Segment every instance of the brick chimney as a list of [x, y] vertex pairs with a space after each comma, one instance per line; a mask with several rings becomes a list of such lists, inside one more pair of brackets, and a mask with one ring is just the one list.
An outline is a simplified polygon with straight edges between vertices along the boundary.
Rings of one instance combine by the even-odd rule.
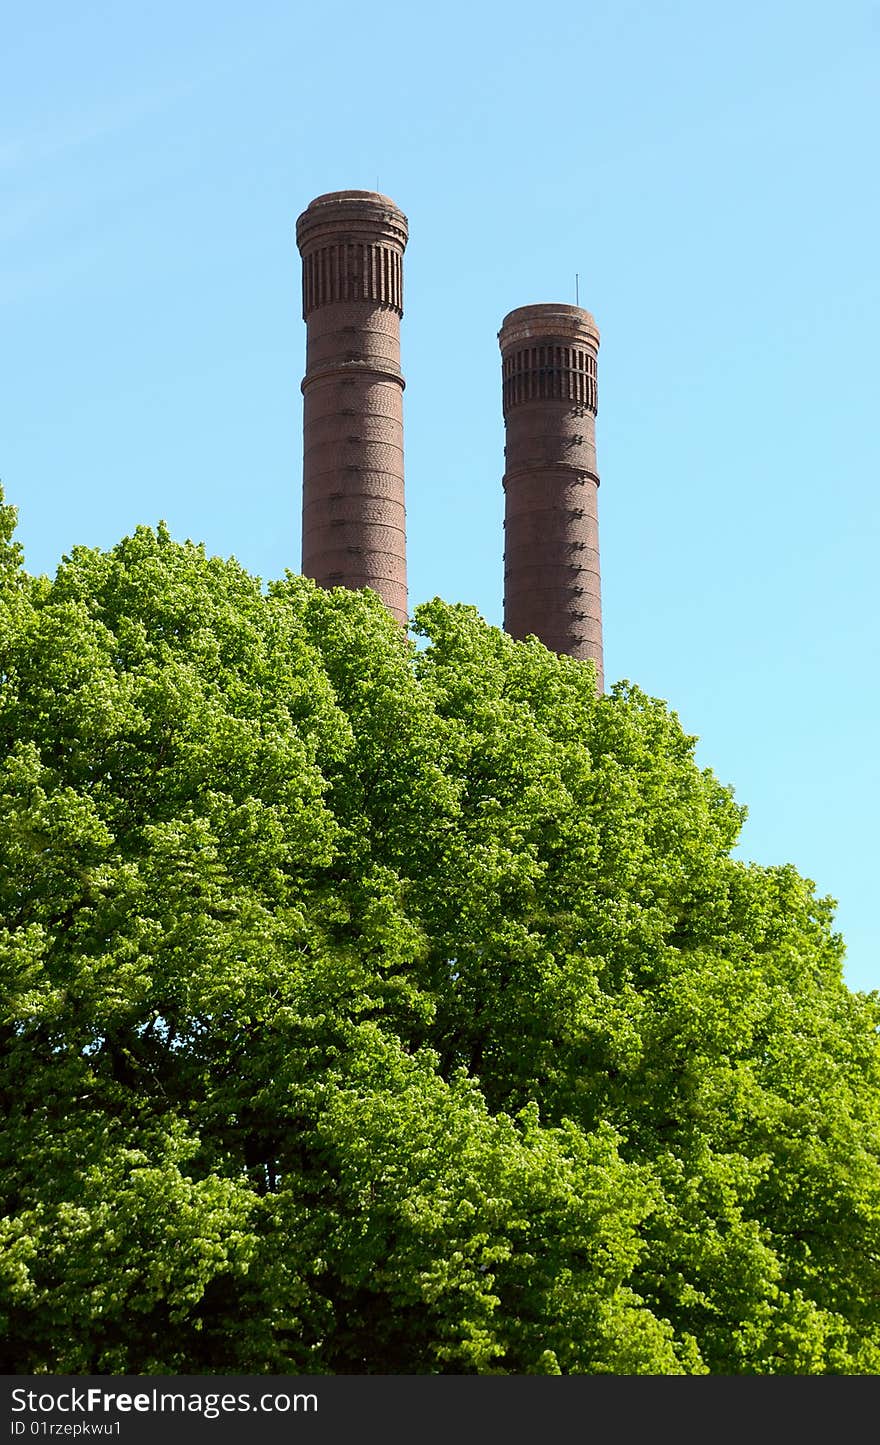
[[597, 668], [597, 691], [603, 691], [603, 667], [597, 508], [598, 479], [595, 440], [599, 332], [592, 315], [578, 307], [564, 304], [539, 304], [516, 309], [505, 317], [500, 331], [505, 429], [505, 630], [517, 640], [534, 633], [549, 649], [580, 659], [593, 659]]
[[303, 264], [303, 315], [307, 325], [307, 358], [304, 382], [304, 431], [302, 572], [324, 587], [373, 588], [399, 622], [407, 619], [402, 400], [404, 384], [400, 363], [400, 319], [402, 315], [402, 259], [408, 236], [407, 218], [388, 197], [368, 191], [348, 190], [318, 196], [297, 219], [296, 237]]

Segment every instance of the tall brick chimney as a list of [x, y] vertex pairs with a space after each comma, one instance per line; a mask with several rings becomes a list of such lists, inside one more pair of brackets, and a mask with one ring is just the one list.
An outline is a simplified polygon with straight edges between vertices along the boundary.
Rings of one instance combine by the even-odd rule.
[[516, 309], [505, 317], [500, 331], [505, 429], [505, 630], [517, 640], [534, 633], [549, 649], [580, 659], [593, 659], [597, 668], [597, 689], [603, 690], [603, 668], [597, 506], [598, 479], [595, 440], [599, 332], [592, 315], [578, 307], [564, 304], [539, 304]]
[[388, 197], [368, 191], [348, 190], [317, 196], [297, 220], [296, 236], [303, 263], [303, 313], [307, 326], [307, 361], [304, 382], [304, 435], [302, 572], [324, 587], [373, 588], [400, 622], [407, 618], [402, 402], [404, 383], [400, 363], [400, 319], [402, 315], [402, 259], [408, 236], [407, 218]]

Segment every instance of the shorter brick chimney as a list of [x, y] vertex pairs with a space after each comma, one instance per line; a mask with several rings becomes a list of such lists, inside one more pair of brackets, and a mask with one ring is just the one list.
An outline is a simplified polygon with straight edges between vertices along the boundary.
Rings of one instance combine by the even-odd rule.
[[503, 409], [506, 432], [504, 486], [505, 490], [504, 629], [520, 641], [532, 633], [555, 652], [596, 662], [598, 692], [604, 690], [597, 506], [598, 477], [595, 438], [599, 331], [591, 314], [573, 305], [539, 304], [518, 308], [505, 316], [499, 335], [502, 358]]

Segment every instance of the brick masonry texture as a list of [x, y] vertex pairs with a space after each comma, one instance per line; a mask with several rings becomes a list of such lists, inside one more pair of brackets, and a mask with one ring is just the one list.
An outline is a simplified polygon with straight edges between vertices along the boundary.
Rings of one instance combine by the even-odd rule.
[[499, 336], [502, 358], [502, 392], [506, 435], [504, 480], [505, 506], [504, 629], [517, 640], [534, 633], [552, 651], [596, 662], [598, 692], [603, 690], [603, 666], [597, 504], [598, 479], [595, 440], [599, 333], [592, 315], [578, 307], [561, 304], [541, 304], [519, 308], [505, 316]]
[[365, 191], [341, 191], [316, 197], [297, 220], [297, 242], [303, 262], [303, 313], [307, 326], [307, 357], [304, 381], [303, 545], [302, 572], [325, 587], [374, 588], [398, 621], [406, 622], [407, 609], [402, 400], [404, 385], [400, 361], [400, 320], [403, 308], [403, 256], [408, 236], [407, 218], [388, 197]]

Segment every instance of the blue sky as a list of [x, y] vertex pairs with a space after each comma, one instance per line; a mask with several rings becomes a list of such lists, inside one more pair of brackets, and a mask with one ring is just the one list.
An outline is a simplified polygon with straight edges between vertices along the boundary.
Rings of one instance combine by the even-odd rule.
[[698, 754], [750, 809], [740, 853], [765, 863], [790, 861], [838, 901], [852, 987], [880, 988], [878, 685], [878, 222], [880, 3], [744, 0], [737, 6], [609, 0], [560, 9], [518, 3], [335, 5], [202, 3], [94, 4], [19, 5], [5, 15], [0, 134], [0, 475], [19, 512], [29, 570], [51, 572], [74, 543], [109, 546], [139, 523], [159, 520], [268, 578], [298, 567], [303, 341], [294, 221], [314, 194], [349, 187], [384, 190], [409, 214], [403, 346], [411, 597], [472, 601], [491, 623], [501, 624], [503, 434], [496, 330], [508, 309], [538, 301], [574, 301], [574, 276], [601, 329], [598, 429], [606, 671], [669, 701], [699, 742]]

